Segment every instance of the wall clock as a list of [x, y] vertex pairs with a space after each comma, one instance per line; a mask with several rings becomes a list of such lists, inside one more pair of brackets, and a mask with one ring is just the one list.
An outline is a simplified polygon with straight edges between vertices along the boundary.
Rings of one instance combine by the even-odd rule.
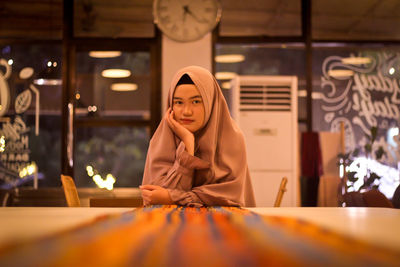
[[153, 11], [154, 21], [162, 32], [171, 39], [181, 42], [188, 42], [197, 40], [201, 38], [209, 32], [212, 31], [219, 21], [221, 14], [221, 6], [218, 0], [154, 0], [153, 5]]

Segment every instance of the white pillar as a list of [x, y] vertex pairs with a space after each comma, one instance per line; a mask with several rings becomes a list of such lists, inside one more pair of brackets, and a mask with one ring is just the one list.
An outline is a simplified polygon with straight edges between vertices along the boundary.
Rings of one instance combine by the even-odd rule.
[[163, 35], [162, 38], [162, 59], [161, 57], [162, 65], [162, 114], [164, 114], [166, 108], [169, 86], [174, 74], [181, 68], [191, 65], [197, 65], [205, 68], [211, 71], [212, 67], [212, 38], [211, 33], [209, 33], [201, 39], [193, 42], [187, 42], [183, 43], [174, 41]]

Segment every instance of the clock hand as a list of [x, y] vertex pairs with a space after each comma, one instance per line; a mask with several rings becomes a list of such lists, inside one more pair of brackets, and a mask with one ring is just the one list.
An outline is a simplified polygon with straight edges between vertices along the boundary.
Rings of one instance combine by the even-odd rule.
[[203, 18], [198, 18], [195, 14], [190, 11], [192, 10], [190, 10], [188, 5], [186, 5], [182, 8], [184, 8], [184, 12], [192, 16], [197, 22], [202, 23], [208, 23], [206, 22], [208, 21]]
[[185, 5], [183, 7], [184, 12], [183, 17], [183, 21], [184, 23], [186, 19], [186, 15], [188, 14], [188, 7], [189, 6]]

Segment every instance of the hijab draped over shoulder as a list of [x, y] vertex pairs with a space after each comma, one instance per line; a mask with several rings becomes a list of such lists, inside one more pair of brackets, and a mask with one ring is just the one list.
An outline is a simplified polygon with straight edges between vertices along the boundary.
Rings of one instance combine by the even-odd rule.
[[142, 184], [152, 184], [162, 186], [168, 190], [172, 199], [176, 204], [194, 206], [255, 206], [255, 202], [247, 163], [245, 141], [242, 133], [231, 117], [226, 103], [220, 88], [214, 76], [206, 69], [196, 66], [190, 66], [177, 71], [171, 83], [168, 98], [168, 107], [172, 107], [174, 92], [178, 82], [186, 73], [191, 79], [201, 94], [205, 110], [204, 126], [195, 133], [196, 147], [194, 157], [187, 153], [183, 144], [170, 128], [165, 118], [163, 118], [152, 138], [149, 146]]

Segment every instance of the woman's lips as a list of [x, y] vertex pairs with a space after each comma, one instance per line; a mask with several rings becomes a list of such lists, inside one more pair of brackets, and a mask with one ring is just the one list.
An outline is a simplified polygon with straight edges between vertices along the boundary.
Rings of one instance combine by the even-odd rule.
[[194, 122], [194, 120], [188, 119], [182, 119], [180, 120], [182, 124], [192, 124], [190, 123]]

